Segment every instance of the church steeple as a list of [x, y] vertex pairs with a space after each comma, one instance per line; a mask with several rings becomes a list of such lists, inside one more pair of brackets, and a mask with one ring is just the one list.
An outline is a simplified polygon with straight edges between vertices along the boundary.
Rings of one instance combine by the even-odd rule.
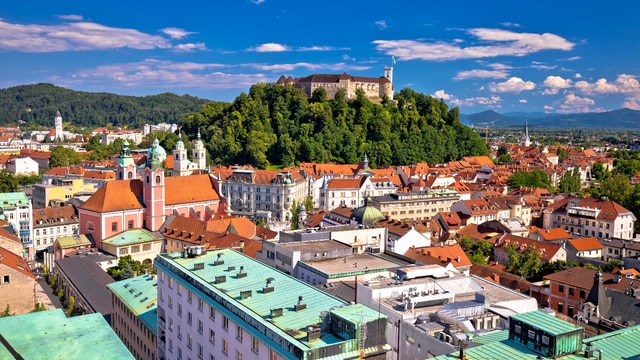
[[527, 147], [529, 147], [531, 144], [528, 127], [528, 120], [526, 116], [525, 118], [525, 122], [523, 131], [522, 135], [520, 139], [520, 146]]

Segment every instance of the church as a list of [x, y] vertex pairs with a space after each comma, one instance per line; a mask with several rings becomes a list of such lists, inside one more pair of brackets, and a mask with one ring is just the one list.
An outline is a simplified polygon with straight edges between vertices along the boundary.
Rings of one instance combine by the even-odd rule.
[[[178, 163], [174, 162], [174, 173], [181, 176], [166, 176], [162, 164], [168, 155], [156, 139], [148, 150], [146, 164], [136, 168], [127, 141], [123, 141], [116, 171], [116, 180], [106, 183], [78, 208], [80, 232], [92, 236], [97, 248], [101, 248], [102, 240], [126, 230], [143, 228], [153, 231], [158, 231], [168, 216], [182, 216], [206, 221], [214, 217], [216, 213], [224, 212], [225, 202], [219, 195], [219, 185], [216, 179], [208, 174], [188, 175], [189, 165], [182, 170], [184, 145], [180, 146], [181, 140], [175, 145], [174, 156], [179, 156]], [[198, 158], [194, 158], [194, 163], [204, 168], [205, 151], [194, 145], [194, 151], [198, 151]]]

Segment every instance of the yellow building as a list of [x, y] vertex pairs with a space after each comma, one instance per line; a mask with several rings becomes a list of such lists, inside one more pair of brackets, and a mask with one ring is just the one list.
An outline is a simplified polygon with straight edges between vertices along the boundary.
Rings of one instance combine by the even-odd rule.
[[96, 184], [86, 184], [82, 178], [53, 178], [49, 184], [34, 184], [32, 199], [34, 208], [42, 208], [47, 207], [57, 202], [65, 202], [75, 196], [82, 194], [93, 194], [97, 189]]

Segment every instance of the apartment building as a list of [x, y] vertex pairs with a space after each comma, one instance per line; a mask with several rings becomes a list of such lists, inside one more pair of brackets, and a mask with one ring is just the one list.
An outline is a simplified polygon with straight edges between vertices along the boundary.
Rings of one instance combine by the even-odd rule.
[[180, 253], [161, 254], [156, 261], [158, 272], [158, 359], [235, 359], [256, 360], [352, 358], [384, 359], [388, 348], [386, 344], [386, 317], [369, 307], [359, 304], [351, 305], [231, 249], [207, 250], [201, 247], [191, 247]]

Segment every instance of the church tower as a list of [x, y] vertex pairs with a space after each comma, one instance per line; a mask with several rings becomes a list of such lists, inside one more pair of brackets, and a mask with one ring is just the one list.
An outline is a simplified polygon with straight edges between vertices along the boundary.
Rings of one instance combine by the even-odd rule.
[[181, 133], [178, 133], [178, 140], [173, 151], [174, 161], [173, 170], [174, 176], [183, 176], [187, 175], [187, 171], [189, 166], [190, 161], [187, 158], [187, 152], [183, 143]]
[[201, 139], [201, 134], [198, 129], [197, 138], [193, 147], [193, 155], [192, 160], [196, 165], [197, 169], [202, 170], [206, 169], [206, 151], [202, 140]]
[[55, 117], [54, 123], [55, 127], [55, 140], [59, 140], [60, 141], [64, 140], [62, 122], [62, 116], [60, 112], [61, 111], [57, 111]]
[[143, 173], [143, 200], [145, 208], [144, 223], [144, 227], [152, 231], [158, 231], [165, 220], [165, 199], [164, 170], [162, 166], [162, 154], [165, 153], [163, 148], [159, 144], [157, 138], [153, 143], [152, 148], [148, 151], [147, 160]]
[[129, 148], [129, 144], [126, 139], [122, 142], [120, 155], [117, 161], [116, 179], [121, 180], [131, 180], [136, 178], [136, 167]]
[[525, 123], [523, 132], [520, 139], [520, 146], [524, 147], [528, 147], [531, 146], [531, 141], [529, 136], [528, 127], [528, 122], [526, 117], [525, 119]]

